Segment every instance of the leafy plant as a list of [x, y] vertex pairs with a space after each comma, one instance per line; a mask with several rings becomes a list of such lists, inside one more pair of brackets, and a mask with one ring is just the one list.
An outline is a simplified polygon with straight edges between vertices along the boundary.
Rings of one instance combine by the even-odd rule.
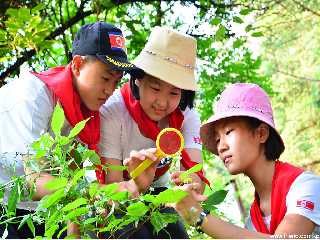
[[[166, 204], [178, 202], [188, 194], [181, 190], [168, 189], [155, 196], [149, 193], [132, 199], [129, 192], [118, 191], [119, 184], [100, 185], [97, 181], [89, 182], [85, 176], [86, 170], [93, 170], [95, 166], [82, 167], [84, 161], [89, 161], [93, 165], [100, 164], [100, 159], [96, 152], [87, 148], [74, 139], [80, 133], [89, 119], [79, 122], [70, 132], [68, 136], [62, 136], [61, 132], [65, 119], [63, 110], [59, 104], [55, 108], [52, 118], [51, 128], [55, 136], [45, 133], [31, 145], [34, 154], [30, 154], [29, 159], [26, 164], [32, 170], [31, 174], [38, 174], [44, 172], [49, 173], [56, 178], [46, 183], [45, 188], [52, 193], [42, 198], [34, 213], [18, 217], [14, 215], [19, 202], [32, 199], [34, 192], [34, 186], [30, 189], [26, 189], [27, 183], [26, 176], [12, 177], [11, 181], [0, 186], [2, 197], [5, 189], [11, 189], [4, 215], [7, 219], [0, 224], [20, 221], [20, 227], [27, 224], [35, 237], [35, 228], [34, 223], [45, 223], [45, 238], [60, 237], [70, 222], [78, 224], [80, 232], [80, 237], [90, 238], [94, 234], [108, 233], [109, 238], [114, 238], [117, 231], [122, 229], [129, 224], [133, 224], [137, 228], [149, 220], [157, 233], [170, 223], [176, 222], [179, 218], [177, 214], [160, 212]], [[188, 171], [186, 177], [191, 173], [202, 168], [200, 165]], [[114, 170], [124, 170], [124, 168], [117, 169], [107, 165]]]

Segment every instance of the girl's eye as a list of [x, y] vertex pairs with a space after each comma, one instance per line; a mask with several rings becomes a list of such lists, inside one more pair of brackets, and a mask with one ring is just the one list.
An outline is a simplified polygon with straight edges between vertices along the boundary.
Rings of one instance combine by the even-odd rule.
[[160, 89], [155, 87], [151, 87], [151, 89], [157, 92], [158, 91], [160, 91]]
[[229, 135], [233, 130], [234, 129], [230, 129], [226, 131], [226, 135]]
[[176, 92], [171, 92], [170, 94], [176, 96], [180, 94]]
[[217, 145], [220, 141], [220, 139], [216, 139], [216, 143]]
[[107, 82], [109, 81], [109, 78], [103, 77], [103, 80]]

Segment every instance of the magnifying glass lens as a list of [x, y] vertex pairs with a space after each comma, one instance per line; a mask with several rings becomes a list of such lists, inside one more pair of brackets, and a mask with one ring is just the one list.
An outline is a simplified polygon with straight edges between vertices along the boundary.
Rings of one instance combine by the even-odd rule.
[[181, 139], [179, 135], [176, 132], [172, 131], [168, 131], [161, 134], [159, 141], [159, 146], [162, 152], [169, 155], [177, 153], [179, 151], [181, 144]]

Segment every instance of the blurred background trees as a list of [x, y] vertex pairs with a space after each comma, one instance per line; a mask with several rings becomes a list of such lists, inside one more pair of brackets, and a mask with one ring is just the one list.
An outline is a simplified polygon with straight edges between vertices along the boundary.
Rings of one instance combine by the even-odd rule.
[[[142, 49], [152, 28], [157, 25], [166, 25], [195, 37], [198, 43], [198, 67], [197, 72], [200, 89], [197, 98], [197, 106], [203, 122], [212, 114], [212, 103], [227, 83], [240, 82], [254, 82], [263, 87], [272, 97], [277, 126], [286, 144], [286, 149], [281, 159], [320, 173], [320, 158], [317, 153], [320, 146], [320, 110], [320, 57], [320, 26], [320, 0], [259, 0], [211, 1], [207, 0], [173, 1], [103, 0], [26, 0], [20, 1], [2, 0], [0, 4], [0, 86], [5, 84], [9, 80], [18, 76], [23, 69], [40, 71], [52, 66], [68, 64], [72, 40], [81, 25], [99, 20], [110, 22], [121, 28], [125, 34], [129, 57], [132, 61]], [[204, 151], [203, 155], [206, 163], [206, 173], [216, 189], [225, 188], [229, 185], [239, 187], [238, 198], [247, 210], [252, 200], [252, 188], [244, 176], [231, 176], [226, 172], [222, 163], [216, 157]]]

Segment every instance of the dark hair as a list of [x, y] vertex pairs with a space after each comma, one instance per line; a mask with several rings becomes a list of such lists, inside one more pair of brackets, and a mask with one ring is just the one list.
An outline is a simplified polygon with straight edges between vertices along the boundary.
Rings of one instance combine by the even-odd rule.
[[[267, 124], [269, 128], [269, 136], [266, 142], [265, 143], [265, 154], [267, 159], [271, 161], [274, 161], [278, 159], [283, 152], [284, 150], [284, 146], [282, 143], [282, 141], [279, 136], [274, 129]], [[256, 118], [250, 117], [244, 117], [245, 120], [249, 127], [249, 128], [254, 129], [258, 128], [264, 122]]]
[[[194, 104], [195, 95], [195, 91], [181, 89], [181, 97], [179, 105], [180, 110], [184, 111], [187, 108], [185, 107], [189, 107], [191, 109], [193, 108]], [[131, 77], [130, 80], [130, 88], [132, 93], [136, 100], [138, 100], [140, 99], [139, 90], [138, 86], [135, 84], [135, 80], [138, 78]], [[144, 77], [145, 73], [143, 71], [143, 74], [140, 74], [138, 79], [142, 79]]]

